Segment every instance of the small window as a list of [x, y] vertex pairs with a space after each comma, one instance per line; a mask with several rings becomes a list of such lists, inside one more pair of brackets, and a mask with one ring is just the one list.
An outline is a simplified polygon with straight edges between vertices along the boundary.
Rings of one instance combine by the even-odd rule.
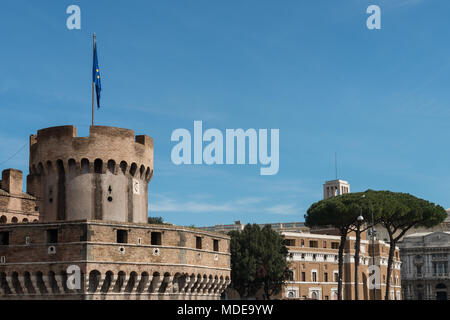
[[288, 273], [288, 280], [290, 281], [294, 281], [294, 272], [291, 270], [289, 270]]
[[301, 239], [301, 247], [304, 247], [305, 244], [304, 239]]
[[5, 232], [0, 232], [0, 245], [9, 245], [9, 232], [7, 231], [3, 231]]
[[327, 243], [325, 239], [323, 242], [323, 248], [327, 248]]
[[58, 241], [58, 229], [51, 229], [47, 230], [47, 243], [57, 243]]
[[335, 274], [334, 272], [334, 282], [338, 282], [339, 278], [339, 275], [337, 271]]
[[285, 239], [284, 241], [284, 245], [287, 246], [295, 246], [295, 239]]
[[317, 273], [316, 272], [312, 272], [312, 282], [317, 282]]
[[196, 237], [196, 248], [198, 249], [202, 249], [202, 238], [200, 237]]
[[213, 250], [217, 252], [219, 251], [219, 240], [214, 239], [213, 242]]
[[328, 273], [325, 272], [324, 275], [324, 282], [328, 282]]
[[309, 247], [314, 248], [318, 248], [318, 242], [316, 241], [311, 241], [313, 240], [309, 241]]
[[339, 242], [332, 242], [331, 244], [331, 248], [334, 249], [339, 249]]
[[117, 230], [117, 243], [127, 243], [128, 241], [127, 237], [128, 235], [128, 231], [126, 230]]
[[162, 240], [161, 232], [151, 232], [151, 245], [161, 245], [162, 243], [161, 238]]
[[306, 280], [306, 274], [307, 273], [303, 272], [301, 274], [301, 281], [305, 282]]

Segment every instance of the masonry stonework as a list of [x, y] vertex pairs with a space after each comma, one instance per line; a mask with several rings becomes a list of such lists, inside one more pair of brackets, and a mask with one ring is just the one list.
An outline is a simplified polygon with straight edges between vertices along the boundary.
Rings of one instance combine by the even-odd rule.
[[[147, 223], [148, 205], [148, 184], [153, 175], [153, 139], [147, 136], [135, 136], [133, 131], [114, 127], [90, 126], [90, 137], [77, 137], [75, 126], [62, 126], [39, 130], [37, 134], [30, 137], [30, 173], [27, 178], [27, 194], [22, 194], [35, 208], [39, 208], [39, 222], [30, 224], [7, 220], [0, 226], [0, 299], [218, 299], [230, 282], [230, 270], [229, 237], [223, 234], [166, 224], [152, 225]], [[10, 194], [21, 192], [22, 177], [11, 171], [2, 178], [2, 192]], [[79, 287], [73, 285], [72, 272], [79, 269]]]

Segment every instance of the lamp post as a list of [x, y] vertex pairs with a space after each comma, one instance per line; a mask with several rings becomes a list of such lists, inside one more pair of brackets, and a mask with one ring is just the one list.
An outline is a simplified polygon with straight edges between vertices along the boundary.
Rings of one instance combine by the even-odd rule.
[[[372, 251], [371, 249], [372, 261], [372, 269], [375, 270], [375, 236], [376, 232], [374, 229], [374, 221], [373, 210], [370, 209], [370, 198], [369, 201], [369, 207], [368, 207], [371, 214], [371, 220], [372, 220], [370, 233], [371, 239], [371, 243]], [[373, 295], [372, 299], [375, 300], [376, 300], [376, 287], [374, 284], [373, 289]], [[363, 195], [362, 198], [365, 198], [365, 195]]]
[[[371, 232], [372, 252], [372, 266], [374, 271], [372, 272], [375, 272], [375, 238], [374, 221], [373, 210], [370, 210], [370, 207], [369, 209], [371, 212], [371, 217], [372, 221]], [[373, 289], [373, 300], [376, 300], [376, 287], [374, 284]]]
[[360, 207], [360, 215], [357, 217], [356, 222], [357, 228], [356, 232], [355, 251], [355, 300], [359, 300], [359, 278], [358, 274], [359, 262], [360, 242], [360, 227], [364, 220], [364, 218], [362, 215], [362, 207]]

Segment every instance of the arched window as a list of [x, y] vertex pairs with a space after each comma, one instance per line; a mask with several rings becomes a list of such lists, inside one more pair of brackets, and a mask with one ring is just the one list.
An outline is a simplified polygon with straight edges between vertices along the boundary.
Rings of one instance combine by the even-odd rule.
[[102, 173], [103, 165], [103, 161], [100, 159], [96, 159], [94, 162], [94, 172], [97, 173]]

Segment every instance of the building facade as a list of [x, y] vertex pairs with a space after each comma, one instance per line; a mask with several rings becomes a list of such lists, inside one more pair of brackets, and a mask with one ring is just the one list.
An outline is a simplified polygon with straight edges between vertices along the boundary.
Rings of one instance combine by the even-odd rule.
[[450, 231], [437, 231], [412, 234], [405, 237], [399, 244], [401, 252], [402, 266], [402, 284], [404, 298], [410, 300], [449, 300], [450, 276], [449, 266], [450, 260]]
[[[290, 278], [285, 284], [279, 298], [286, 299], [303, 299], [336, 300], [338, 295], [338, 250], [340, 242], [340, 237], [326, 234], [283, 232], [289, 253], [288, 258]], [[375, 241], [374, 252], [371, 243], [362, 233], [358, 272], [358, 300], [384, 299], [388, 257], [389, 245], [379, 240]], [[355, 263], [354, 247], [356, 238], [350, 234], [344, 250], [342, 288], [342, 296], [344, 300], [355, 300], [355, 283], [354, 279]], [[390, 291], [390, 300], [401, 300], [400, 262], [399, 249], [396, 248], [391, 276]], [[368, 287], [368, 278], [371, 273], [368, 269], [373, 264], [379, 268], [381, 287], [374, 290]]]
[[[114, 127], [90, 126], [90, 137], [77, 137], [76, 128], [72, 126], [45, 128], [30, 137], [30, 173], [27, 179], [27, 192], [39, 210], [39, 223], [10, 223], [0, 224], [0, 299], [218, 299], [230, 282], [229, 236], [223, 234], [169, 225], [151, 225], [147, 223], [148, 197], [148, 184], [153, 175], [153, 140], [147, 136], [135, 136], [133, 131]], [[13, 184], [8, 176], [1, 179], [9, 194], [18, 194], [19, 176], [16, 171]]]

